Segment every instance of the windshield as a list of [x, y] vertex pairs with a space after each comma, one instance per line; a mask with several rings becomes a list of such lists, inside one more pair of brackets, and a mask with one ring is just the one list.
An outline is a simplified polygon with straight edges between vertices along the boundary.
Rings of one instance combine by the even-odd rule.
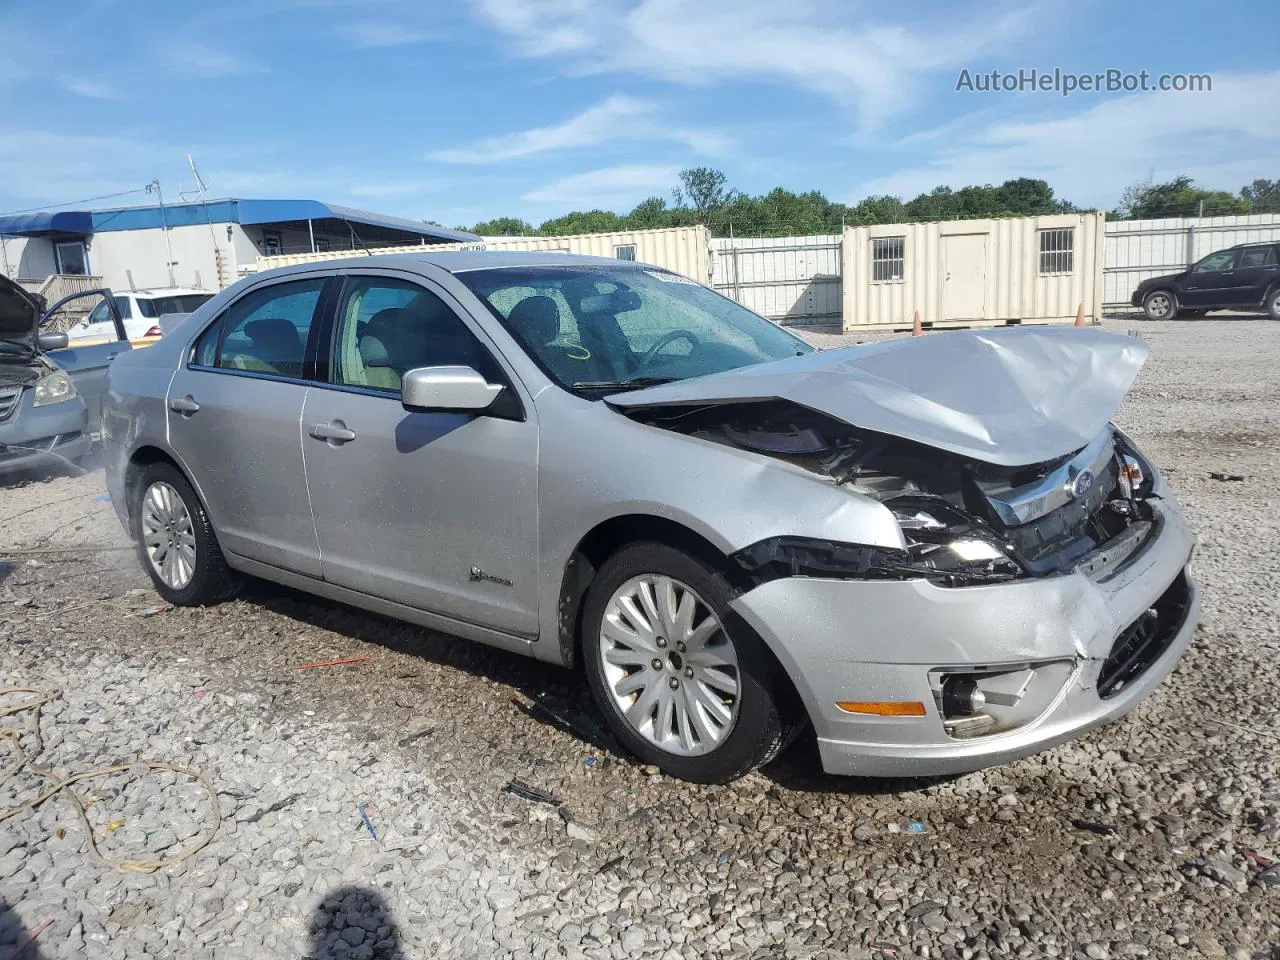
[[564, 387], [582, 392], [690, 378], [811, 352], [811, 347], [764, 318], [686, 278], [660, 270], [570, 266], [543, 266], [466, 271], [456, 275], [486, 304], [494, 315], [551, 378]]

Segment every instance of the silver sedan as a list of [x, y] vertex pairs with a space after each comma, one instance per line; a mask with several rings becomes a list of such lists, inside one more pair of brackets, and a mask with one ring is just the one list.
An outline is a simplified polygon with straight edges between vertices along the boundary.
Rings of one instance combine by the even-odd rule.
[[112, 500], [160, 594], [178, 605], [218, 602], [250, 575], [565, 666], [581, 662], [599, 710], [623, 746], [674, 775], [701, 782], [726, 782], [769, 760], [806, 724], [815, 731], [825, 769], [851, 775], [956, 773], [1023, 756], [1071, 738], [1134, 707], [1173, 667], [1194, 632], [1198, 593], [1186, 570], [1194, 541], [1160, 475], [1110, 419], [1147, 355], [1140, 340], [1073, 328], [958, 332], [822, 352], [702, 285], [647, 265], [556, 254], [421, 253], [310, 264], [256, 275], [223, 292], [149, 349], [122, 356], [111, 366], [103, 411]]

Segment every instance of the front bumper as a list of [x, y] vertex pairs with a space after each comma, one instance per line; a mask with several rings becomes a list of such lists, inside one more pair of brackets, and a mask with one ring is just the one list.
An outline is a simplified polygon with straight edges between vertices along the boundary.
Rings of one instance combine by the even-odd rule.
[[80, 397], [39, 407], [33, 406], [33, 390], [25, 389], [14, 411], [0, 423], [0, 473], [29, 469], [47, 469], [75, 461], [88, 453], [91, 443], [86, 405]]
[[[1153, 503], [1159, 529], [1127, 564], [1097, 582], [1081, 572], [979, 587], [947, 588], [924, 581], [873, 581], [790, 578], [767, 582], [734, 600], [734, 609], [759, 633], [791, 676], [815, 727], [824, 768], [830, 773], [875, 776], [941, 775], [964, 772], [1017, 759], [1069, 740], [1132, 709], [1169, 673], [1192, 638], [1198, 617], [1199, 593], [1186, 570], [1195, 540], [1169, 493]], [[1070, 663], [1069, 676], [1037, 717], [1011, 731], [957, 740], [947, 733], [929, 681], [930, 670], [1043, 664]], [[1117, 693], [1104, 700], [1097, 691], [1099, 674], [1117, 639], [1181, 577], [1186, 576], [1186, 609], [1162, 652]], [[844, 713], [836, 701], [914, 700], [926, 704], [923, 717], [882, 717]]]

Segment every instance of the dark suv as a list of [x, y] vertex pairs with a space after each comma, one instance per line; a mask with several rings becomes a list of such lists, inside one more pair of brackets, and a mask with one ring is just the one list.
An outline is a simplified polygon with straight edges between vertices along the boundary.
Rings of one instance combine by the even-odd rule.
[[1280, 320], [1280, 242], [1240, 245], [1208, 255], [1181, 273], [1147, 279], [1139, 284], [1130, 300], [1133, 305], [1142, 307], [1148, 318], [1154, 320], [1168, 320], [1180, 315], [1197, 316], [1213, 309], [1251, 310], [1261, 307], [1274, 319]]

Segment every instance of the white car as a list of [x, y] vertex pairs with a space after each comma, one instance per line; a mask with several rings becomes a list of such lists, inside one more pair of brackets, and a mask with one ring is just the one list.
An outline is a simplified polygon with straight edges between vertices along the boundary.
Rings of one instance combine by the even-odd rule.
[[[164, 288], [121, 292], [112, 295], [124, 323], [129, 341], [135, 341], [161, 337], [163, 333], [161, 318], [173, 314], [188, 314], [213, 297], [213, 292], [191, 288]], [[71, 343], [91, 343], [116, 339], [116, 332], [104, 299], [79, 323], [67, 331]]]

